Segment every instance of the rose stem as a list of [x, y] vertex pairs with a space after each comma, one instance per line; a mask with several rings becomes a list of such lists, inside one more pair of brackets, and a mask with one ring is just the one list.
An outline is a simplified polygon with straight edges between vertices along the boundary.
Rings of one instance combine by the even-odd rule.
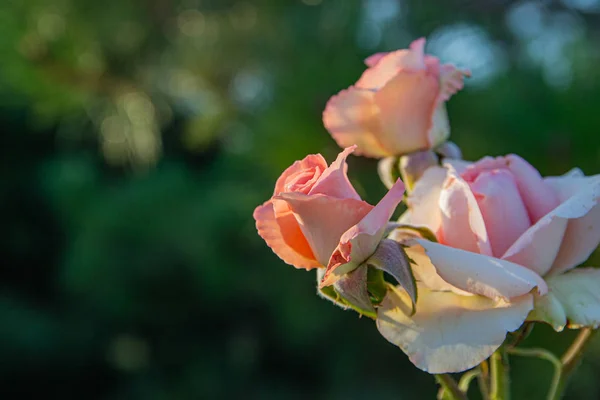
[[510, 383], [509, 381], [507, 360], [504, 354], [504, 350], [501, 348], [494, 352], [490, 358], [491, 389], [490, 392], [490, 400], [510, 400], [509, 390]]

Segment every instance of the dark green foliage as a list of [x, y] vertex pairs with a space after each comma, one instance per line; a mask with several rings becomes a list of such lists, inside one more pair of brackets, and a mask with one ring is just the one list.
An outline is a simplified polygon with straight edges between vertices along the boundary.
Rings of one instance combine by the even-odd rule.
[[[316, 275], [283, 264], [256, 234], [251, 211], [270, 196], [276, 179], [284, 168], [307, 154], [321, 152], [331, 162], [339, 150], [321, 125], [321, 113], [329, 96], [352, 84], [363, 70], [362, 59], [374, 52], [403, 47], [420, 35], [435, 37], [447, 26], [477, 26], [504, 55], [498, 74], [467, 87], [448, 103], [453, 141], [460, 145], [467, 159], [513, 152], [528, 158], [545, 175], [560, 174], [577, 165], [589, 174], [599, 173], [600, 85], [597, 18], [553, 3], [543, 8], [546, 23], [561, 15], [571, 22], [556, 32], [572, 33], [562, 56], [571, 63], [567, 75], [553, 75], [552, 65], [541, 67], [524, 54], [529, 42], [509, 30], [504, 19], [513, 3], [504, 1], [287, 0], [283, 1], [161, 0], [1, 0], [0, 5], [0, 131], [0, 204], [2, 226], [0, 284], [0, 397], [8, 399], [172, 399], [253, 398], [402, 399], [435, 398], [434, 379], [414, 368], [403, 353], [382, 338], [371, 320], [340, 309], [316, 296]], [[551, 368], [520, 358], [514, 360], [515, 399], [542, 399]], [[386, 191], [377, 176], [376, 160], [350, 158], [350, 178], [363, 198], [374, 205]], [[592, 348], [568, 395], [591, 400], [600, 394], [595, 368], [600, 358], [598, 345]], [[525, 344], [542, 344], [558, 351], [566, 347], [570, 333], [558, 335], [546, 327], [537, 327]], [[496, 64], [482, 65], [477, 54], [465, 66], [482, 75]], [[447, 42], [439, 40], [433, 50], [451, 49]], [[598, 254], [588, 264], [598, 265]]]

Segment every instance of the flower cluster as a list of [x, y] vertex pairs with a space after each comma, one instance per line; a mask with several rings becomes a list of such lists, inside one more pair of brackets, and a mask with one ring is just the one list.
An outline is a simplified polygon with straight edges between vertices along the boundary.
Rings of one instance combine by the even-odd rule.
[[[463, 161], [457, 146], [447, 141], [451, 130], [444, 104], [463, 87], [463, 79], [470, 74], [424, 53], [425, 39], [419, 39], [403, 50], [376, 54], [366, 59], [367, 68], [356, 84], [332, 97], [323, 112], [323, 124], [343, 150], [330, 166], [321, 155], [310, 155], [286, 169], [276, 182], [273, 196], [253, 212], [259, 235], [284, 262], [297, 268], [317, 271], [319, 294], [342, 307], [349, 308], [374, 319], [381, 335], [404, 351], [418, 368], [433, 374], [465, 371], [485, 361], [504, 343], [508, 333], [519, 330], [525, 323], [545, 322], [558, 331], [568, 328], [595, 327], [600, 324], [600, 270], [581, 266], [600, 243], [600, 175], [586, 176], [578, 169], [557, 177], [544, 177], [520, 156], [485, 157], [475, 162]], [[346, 158], [352, 153], [381, 159], [378, 172], [389, 191], [375, 207], [362, 200], [348, 179]], [[389, 219], [401, 201], [408, 207], [396, 222]]]

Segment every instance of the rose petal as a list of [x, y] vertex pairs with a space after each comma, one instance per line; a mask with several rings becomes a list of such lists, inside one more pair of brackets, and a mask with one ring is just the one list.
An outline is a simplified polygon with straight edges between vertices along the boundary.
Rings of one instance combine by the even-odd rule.
[[402, 71], [397, 74], [384, 86], [374, 94], [375, 103], [379, 107], [382, 130], [375, 134], [386, 149], [390, 149], [393, 154], [404, 154], [419, 150], [425, 150], [431, 146], [428, 135], [433, 123], [433, 116], [437, 105], [436, 101], [439, 91], [439, 83], [434, 76], [425, 71], [410, 72]]
[[[322, 285], [325, 286], [332, 284], [339, 275], [346, 273], [360, 264], [373, 254], [382, 238], [390, 218], [397, 206], [402, 201], [404, 190], [404, 184], [398, 179], [395, 184], [374, 208], [373, 208], [355, 225], [349, 228], [341, 237], [338, 245], [332, 255], [327, 265], [327, 270]], [[341, 270], [333, 273], [338, 268]], [[338, 267], [348, 264], [342, 268]]]
[[475, 163], [471, 166], [462, 174], [464, 179], [468, 181], [473, 181], [481, 172], [503, 169], [507, 169], [512, 172], [521, 196], [530, 216], [530, 220], [534, 223], [553, 209], [560, 203], [557, 197], [553, 190], [546, 184], [537, 170], [523, 159], [516, 155], [512, 154], [507, 156], [494, 158], [490, 157], [485, 157]]
[[333, 252], [338, 245], [342, 234], [357, 223], [374, 208], [366, 202], [350, 198], [340, 199], [320, 194], [310, 196], [299, 193], [283, 193], [274, 197], [274, 201], [285, 201], [292, 211], [305, 237], [314, 253], [317, 260], [323, 265], [327, 265]]
[[587, 326], [596, 327], [600, 324], [600, 270], [592, 268], [584, 268], [574, 270], [564, 274], [550, 277], [547, 281], [549, 288], [549, 293], [545, 296], [536, 299], [535, 309], [528, 319], [550, 323], [557, 331], [561, 331], [566, 326], [575, 329]]
[[346, 161], [347, 156], [353, 152], [357, 146], [355, 145], [345, 149], [339, 154], [337, 158], [321, 175], [308, 194], [310, 195], [319, 194], [323, 194], [341, 199], [346, 198], [351, 198], [361, 200], [359, 196], [347, 177], [347, 171], [348, 167]]
[[479, 296], [464, 297], [448, 292], [433, 292], [424, 287], [419, 286], [419, 295], [416, 314], [410, 316], [411, 300], [403, 290], [390, 290], [378, 310], [377, 327], [381, 334], [390, 342], [400, 347], [417, 367], [432, 374], [461, 372], [479, 364], [490, 356], [504, 342], [507, 332], [512, 332], [519, 328], [525, 320], [529, 311], [533, 308], [532, 295], [522, 296], [510, 303], [498, 302]]
[[[421, 38], [412, 42], [409, 49], [403, 49], [383, 54], [379, 57], [374, 57], [375, 62], [366, 70], [365, 70], [360, 78], [356, 83], [355, 87], [366, 89], [378, 89], [382, 87], [400, 71], [404, 70], [409, 71], [417, 71], [425, 69], [425, 57], [424, 53], [425, 39]], [[371, 61], [369, 57], [367, 61]]]
[[[574, 213], [580, 217], [572, 216], [568, 223], [562, 244], [550, 271], [551, 274], [559, 274], [572, 268], [585, 261], [598, 246], [600, 242], [600, 175], [589, 177], [571, 175], [561, 177], [547, 178], [546, 182], [556, 190], [563, 204], [570, 204]], [[579, 212], [574, 211], [579, 208]]]
[[374, 67], [382, 58], [388, 54], [390, 53], [388, 52], [379, 52], [381, 53], [376, 53], [370, 56], [364, 60], [364, 63], [369, 67]]
[[438, 146], [445, 142], [448, 138], [450, 134], [450, 128], [445, 102], [438, 102], [433, 114], [432, 119], [431, 125], [427, 134], [428, 141], [429, 147], [433, 148]]
[[456, 173], [456, 175], [461, 175], [474, 163], [459, 159], [455, 159], [445, 158], [443, 161], [443, 166], [447, 168], [453, 168]]
[[317, 167], [299, 171], [290, 176], [286, 179], [284, 187], [284, 191], [289, 192], [295, 192], [308, 193], [317, 181], [321, 174], [323, 170]]
[[414, 245], [419, 245], [424, 249], [441, 278], [453, 286], [470, 293], [477, 294], [493, 299], [502, 299], [507, 300], [528, 293], [536, 287], [539, 293], [546, 293], [547, 287], [543, 279], [534, 272], [522, 266], [503, 260], [451, 247], [421, 239], [413, 239]]
[[[425, 38], [421, 37], [421, 38], [414, 40], [409, 46], [410, 51], [412, 52], [415, 58], [415, 64], [410, 66], [406, 65], [407, 68], [421, 69], [425, 68], [425, 54], [424, 50], [426, 42]], [[431, 59], [435, 59], [435, 57], [430, 57]]]
[[441, 215], [438, 204], [443, 184], [446, 178], [447, 172], [445, 168], [433, 166], [427, 169], [416, 183], [414, 188], [406, 200], [408, 210], [400, 217], [399, 222], [410, 225], [423, 226], [436, 233], [441, 225]]
[[286, 263], [294, 266], [297, 268], [303, 268], [309, 270], [316, 267], [322, 266], [315, 258], [295, 219], [291, 214], [287, 217], [281, 219], [281, 227], [277, 221], [274, 214], [273, 204], [270, 200], [255, 209], [253, 216], [256, 221], [256, 226], [258, 233], [272, 250], [279, 257]]
[[378, 108], [374, 103], [374, 92], [352, 87], [338, 93], [329, 100], [323, 114], [323, 124], [340, 147], [344, 148], [357, 144], [356, 154], [371, 157], [380, 158], [392, 155], [381, 143], [378, 138], [381, 127]]
[[548, 273], [557, 274], [569, 269], [584, 261], [598, 245], [600, 238], [600, 226], [598, 204], [600, 197], [600, 179], [596, 180], [587, 178], [566, 178], [562, 179], [547, 179], [548, 185], [556, 185], [557, 190], [570, 188], [571, 197], [564, 197], [565, 201], [541, 219], [529, 229], [510, 247], [502, 258], [526, 266], [539, 274], [544, 275]]
[[522, 201], [513, 175], [507, 170], [482, 171], [470, 186], [485, 222], [486, 229], [492, 249], [492, 254], [496, 257], [501, 257], [505, 252], [531, 225], [527, 211]]
[[274, 191], [274, 195], [284, 192], [291, 191], [286, 188], [286, 183], [290, 178], [292, 176], [300, 172], [308, 170], [317, 171], [317, 178], [327, 167], [327, 161], [319, 154], [307, 155], [304, 159], [295, 162], [283, 172], [279, 178], [277, 179]]
[[545, 182], [537, 170], [526, 161], [517, 155], [512, 154], [505, 157], [509, 169], [515, 177], [520, 192], [533, 224], [554, 209], [560, 203], [554, 191]]
[[408, 257], [412, 260], [412, 269], [415, 280], [419, 282], [429, 289], [435, 291], [449, 291], [462, 296], [472, 296], [473, 294], [458, 288], [445, 281], [438, 273], [436, 268], [432, 263], [424, 248], [420, 246], [417, 245], [405, 248]]
[[[585, 175], [581, 169], [576, 167], [568, 171], [568, 172], [561, 176], [557, 177], [548, 177], [544, 179], [547, 180], [551, 181], [555, 179], [558, 179], [570, 177], [584, 177]], [[570, 195], [564, 192], [559, 191], [558, 196], [559, 196], [559, 200], [563, 201], [567, 198], [571, 196]]]
[[549, 271], [555, 259], [561, 245], [567, 224], [567, 220], [560, 218], [556, 218], [555, 213], [551, 213], [540, 220], [521, 235], [507, 250], [501, 258], [526, 267], [543, 276]]
[[438, 239], [441, 243], [464, 250], [491, 256], [492, 252], [488, 235], [483, 217], [476, 200], [468, 184], [450, 167], [448, 171], [448, 176], [445, 182], [439, 198], [439, 207], [441, 211], [441, 227], [438, 233]]
[[457, 68], [453, 65], [449, 64], [445, 64], [440, 66], [440, 74], [441, 88], [440, 92], [439, 99], [442, 102], [449, 100], [451, 96], [455, 94], [464, 87], [464, 76], [470, 76], [470, 72], [467, 70], [462, 70]]

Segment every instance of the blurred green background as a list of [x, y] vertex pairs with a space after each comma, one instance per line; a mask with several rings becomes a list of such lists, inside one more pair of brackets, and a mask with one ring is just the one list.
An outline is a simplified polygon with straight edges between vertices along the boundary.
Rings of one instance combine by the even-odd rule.
[[[560, 174], [577, 165], [588, 174], [600, 173], [600, 1], [420, 0], [1, 0], [0, 5], [0, 114], [1, 144], [0, 397], [8, 399], [50, 398], [73, 399], [307, 399], [408, 399], [435, 398], [434, 378], [416, 369], [401, 351], [382, 339], [372, 322], [317, 298], [314, 275], [283, 264], [256, 234], [251, 211], [269, 197], [280, 171], [307, 154], [321, 152], [331, 162], [339, 150], [321, 125], [321, 113], [329, 96], [354, 83], [364, 68], [361, 60], [374, 52], [405, 47], [416, 37], [428, 36], [427, 51], [474, 72], [465, 89], [448, 103], [454, 141], [461, 146], [467, 159], [513, 152], [528, 158], [545, 175]], [[552, 371], [544, 361], [515, 359], [512, 364], [515, 399], [543, 399]], [[572, 399], [599, 398], [600, 343], [594, 342], [567, 395]], [[376, 174], [376, 160], [351, 158], [349, 176], [363, 197], [374, 205], [385, 191]], [[574, 335], [538, 326], [526, 343], [562, 351]]]

